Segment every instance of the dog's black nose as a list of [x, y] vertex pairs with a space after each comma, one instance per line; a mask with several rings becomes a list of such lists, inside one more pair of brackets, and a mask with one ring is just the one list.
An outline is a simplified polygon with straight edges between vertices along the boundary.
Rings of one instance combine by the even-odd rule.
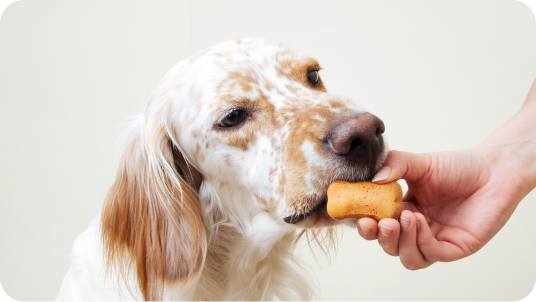
[[353, 162], [369, 167], [375, 164], [378, 155], [383, 151], [384, 145], [382, 134], [384, 133], [385, 129], [383, 121], [374, 115], [369, 113], [363, 113], [348, 119], [333, 128], [328, 137], [329, 146], [332, 152]]

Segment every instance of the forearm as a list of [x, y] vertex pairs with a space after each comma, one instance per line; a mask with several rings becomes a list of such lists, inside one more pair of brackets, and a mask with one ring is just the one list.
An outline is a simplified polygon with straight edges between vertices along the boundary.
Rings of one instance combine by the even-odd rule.
[[507, 165], [513, 169], [518, 170], [523, 182], [523, 191], [530, 192], [536, 185], [536, 80], [535, 80], [520, 111], [504, 124], [487, 139], [476, 148], [483, 148], [489, 152], [496, 163]]

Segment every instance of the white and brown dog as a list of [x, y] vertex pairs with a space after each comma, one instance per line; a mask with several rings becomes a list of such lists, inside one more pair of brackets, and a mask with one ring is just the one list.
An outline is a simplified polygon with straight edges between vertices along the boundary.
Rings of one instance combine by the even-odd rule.
[[58, 300], [175, 300], [233, 300], [312, 299], [312, 292], [307, 279], [297, 268], [291, 249], [303, 231], [331, 230], [337, 223], [326, 214], [326, 188], [335, 179], [354, 181], [370, 179], [384, 162], [387, 152], [382, 136], [384, 128], [383, 122], [351, 100], [328, 94], [319, 76], [320, 65], [313, 58], [294, 54], [279, 43], [261, 38], [246, 38], [222, 43], [178, 63], [166, 74], [154, 91], [143, 115], [132, 122], [120, 141], [120, 162], [116, 180], [104, 200], [102, 212], [76, 240], [72, 256], [72, 265], [62, 284]]

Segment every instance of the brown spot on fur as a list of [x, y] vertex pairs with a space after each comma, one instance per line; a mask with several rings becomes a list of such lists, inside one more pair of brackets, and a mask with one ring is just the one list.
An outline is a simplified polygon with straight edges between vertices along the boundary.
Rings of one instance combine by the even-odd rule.
[[230, 156], [229, 154], [225, 154], [224, 157], [224, 161], [227, 166], [231, 166]]
[[348, 104], [348, 102], [345, 102], [340, 99], [330, 99], [328, 102], [330, 107], [333, 108], [342, 108], [347, 106]]
[[321, 79], [319, 85], [313, 86], [308, 80], [307, 76], [308, 72], [315, 70], [320, 70], [321, 68], [319, 64], [316, 60], [312, 58], [298, 59], [294, 56], [290, 55], [286, 53], [279, 53], [276, 57], [279, 64], [280, 65], [275, 67], [277, 71], [280, 76], [292, 79], [297, 82], [308, 88], [316, 90], [325, 92], [327, 91]]
[[255, 193], [255, 189], [251, 188], [250, 189], [258, 203], [262, 205], [265, 211], [269, 213], [273, 213], [277, 205], [277, 202], [272, 198], [269, 200], [266, 199], [262, 197]]

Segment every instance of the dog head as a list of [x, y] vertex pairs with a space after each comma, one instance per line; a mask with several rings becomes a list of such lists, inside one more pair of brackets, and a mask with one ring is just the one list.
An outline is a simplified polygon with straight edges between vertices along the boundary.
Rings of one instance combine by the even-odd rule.
[[335, 179], [354, 181], [370, 179], [383, 163], [387, 152], [383, 139], [384, 126], [382, 121], [349, 99], [328, 94], [319, 74], [320, 66], [316, 60], [306, 56], [296, 55], [279, 43], [264, 39], [249, 38], [226, 42], [211, 48], [179, 65], [166, 81], [179, 85], [169, 98], [172, 113], [170, 129], [183, 153], [204, 176], [204, 181], [210, 182], [225, 199], [247, 200], [256, 204], [246, 206], [257, 207], [271, 215], [274, 220], [308, 226], [333, 223], [325, 214], [326, 188]]
[[205, 260], [207, 235], [205, 228], [207, 220], [203, 194], [210, 194], [213, 205], [240, 224], [261, 213], [268, 217], [273, 228], [316, 227], [336, 224], [325, 209], [327, 186], [334, 180], [360, 181], [370, 179], [381, 166], [388, 152], [382, 137], [384, 130], [383, 122], [349, 99], [328, 94], [319, 74], [320, 66], [315, 59], [293, 53], [277, 42], [258, 38], [248, 38], [221, 43], [183, 61], [171, 68], [154, 91], [143, 116], [133, 125], [123, 144], [122, 159], [117, 180], [107, 197], [102, 219], [104, 243], [110, 260], [120, 258], [126, 250], [135, 263], [142, 292], [145, 298], [158, 298], [157, 280], [191, 280], [198, 276]]

